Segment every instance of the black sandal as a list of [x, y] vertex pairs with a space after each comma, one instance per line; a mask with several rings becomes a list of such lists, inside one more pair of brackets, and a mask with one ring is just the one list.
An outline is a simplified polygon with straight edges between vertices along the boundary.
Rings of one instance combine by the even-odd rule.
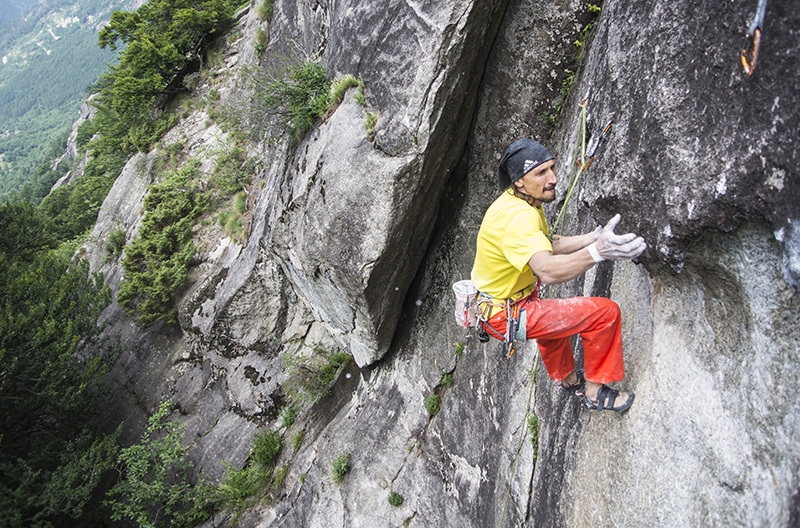
[[559, 389], [569, 392], [576, 396], [584, 396], [585, 384], [585, 378], [582, 370], [575, 370], [577, 377], [577, 382], [571, 385], [566, 384], [562, 381], [558, 382]]
[[624, 412], [630, 408], [634, 400], [635, 396], [632, 391], [627, 391], [629, 397], [625, 403], [615, 407], [615, 402], [620, 392], [605, 385], [602, 385], [598, 392], [598, 396], [596, 401], [591, 400], [587, 395], [583, 394], [583, 401], [587, 408], [594, 410], [609, 410], [619, 412]]

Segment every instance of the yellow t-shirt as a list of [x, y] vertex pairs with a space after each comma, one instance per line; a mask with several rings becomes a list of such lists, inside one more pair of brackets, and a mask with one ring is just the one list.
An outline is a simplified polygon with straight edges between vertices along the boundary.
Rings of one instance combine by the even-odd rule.
[[478, 290], [498, 299], [516, 298], [515, 294], [527, 289], [526, 294], [535, 286], [537, 278], [528, 264], [531, 257], [539, 251], [552, 251], [552, 245], [548, 237], [549, 229], [542, 207], [534, 207], [514, 195], [511, 190], [503, 192], [491, 205], [486, 212], [478, 234], [475, 260], [471, 274], [471, 279]]

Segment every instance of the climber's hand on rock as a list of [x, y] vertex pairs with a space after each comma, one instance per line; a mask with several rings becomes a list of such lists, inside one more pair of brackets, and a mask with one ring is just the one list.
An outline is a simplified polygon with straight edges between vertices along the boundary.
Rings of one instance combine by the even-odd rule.
[[631, 233], [620, 235], [615, 234], [614, 230], [621, 218], [618, 213], [603, 227], [595, 241], [587, 247], [593, 259], [597, 262], [604, 260], [627, 260], [635, 258], [642, 254], [646, 248], [646, 244], [643, 238]]

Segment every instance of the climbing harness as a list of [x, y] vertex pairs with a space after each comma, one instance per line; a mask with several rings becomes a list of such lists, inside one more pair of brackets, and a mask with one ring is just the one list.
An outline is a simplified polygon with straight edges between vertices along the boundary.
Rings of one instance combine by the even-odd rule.
[[[538, 298], [540, 286], [538, 280], [534, 287], [524, 289], [512, 298], [502, 300], [494, 298], [484, 293], [479, 293], [477, 304], [477, 323], [480, 330], [479, 338], [483, 342], [488, 341], [489, 334], [499, 340], [503, 340], [503, 350], [507, 359], [511, 359], [515, 352], [518, 343], [524, 344], [527, 340], [527, 315], [526, 304], [528, 300]], [[506, 330], [503, 336], [487, 323], [490, 318], [501, 311], [505, 314]]]
[[762, 33], [762, 28], [766, 7], [767, 0], [760, 0], [753, 20], [749, 28], [747, 35], [748, 43], [752, 46], [749, 52], [747, 48], [743, 49], [740, 58], [744, 71], [748, 76], [752, 75], [755, 69], [757, 61]]

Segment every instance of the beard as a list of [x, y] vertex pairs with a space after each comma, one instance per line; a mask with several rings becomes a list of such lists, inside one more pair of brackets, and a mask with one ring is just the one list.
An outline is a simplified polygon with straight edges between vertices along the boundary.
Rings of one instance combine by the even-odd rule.
[[[555, 186], [543, 189], [542, 190], [543, 195], [537, 196], [528, 195], [517, 187], [512, 185], [511, 190], [515, 196], [527, 202], [530, 206], [535, 206], [538, 202], [539, 204], [550, 203], [556, 200], [557, 194]], [[553, 194], [545, 197], [544, 193], [552, 193]]]
[[543, 197], [538, 199], [540, 202], [545, 203], [550, 203], [556, 200], [556, 195], [555, 193], [550, 197]]
[[553, 187], [548, 187], [542, 190], [542, 196], [533, 196], [530, 198], [533, 198], [540, 202], [545, 203], [555, 202], [557, 195], [555, 184]]
[[514, 187], [513, 192], [515, 196], [525, 201], [530, 205], [534, 206], [537, 202], [540, 203], [550, 203], [556, 200], [557, 194], [556, 196], [555, 188], [551, 189], [547, 189], [546, 191], [552, 191], [552, 196], [541, 196], [537, 197], [526, 194], [520, 191], [518, 188]]

